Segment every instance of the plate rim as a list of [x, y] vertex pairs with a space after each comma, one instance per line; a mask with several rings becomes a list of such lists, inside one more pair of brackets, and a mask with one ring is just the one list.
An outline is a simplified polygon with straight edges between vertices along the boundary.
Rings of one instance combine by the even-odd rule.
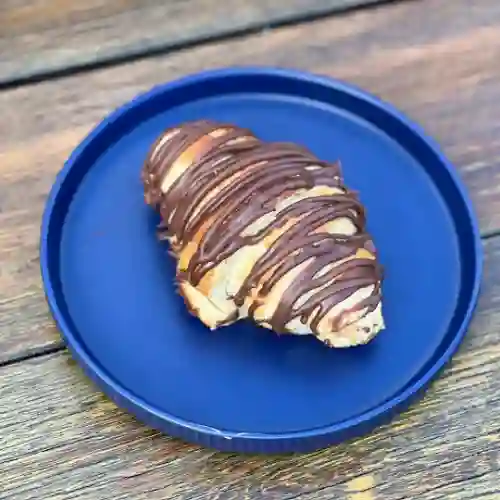
[[[40, 269], [47, 303], [60, 333], [72, 355], [85, 372], [103, 392], [120, 406], [138, 417], [145, 423], [176, 437], [226, 451], [276, 452], [293, 451], [309, 451], [360, 435], [360, 429], [371, 430], [411, 405], [412, 401], [422, 393], [448, 363], [459, 347], [468, 329], [478, 301], [481, 286], [484, 258], [477, 216], [466, 188], [455, 168], [441, 150], [440, 146], [421, 127], [393, 105], [351, 83], [342, 80], [297, 69], [268, 66], [233, 66], [206, 70], [153, 86], [150, 90], [139, 94], [104, 117], [74, 149], [57, 175], [47, 198], [41, 222], [40, 239]], [[222, 78], [248, 76], [275, 77], [323, 86], [348, 94], [382, 110], [404, 125], [411, 133], [417, 136], [436, 157], [445, 169], [464, 205], [473, 239], [475, 260], [474, 281], [466, 309], [459, 327], [444, 351], [424, 373], [420, 374], [403, 390], [370, 410], [340, 422], [312, 429], [282, 433], [263, 433], [223, 431], [179, 418], [151, 405], [124, 387], [101, 367], [73, 332], [58, 303], [57, 295], [54, 291], [49, 270], [51, 257], [48, 236], [54, 215], [58, 210], [58, 198], [70, 171], [93, 141], [125, 114], [161, 94], [172, 92], [186, 86]]]

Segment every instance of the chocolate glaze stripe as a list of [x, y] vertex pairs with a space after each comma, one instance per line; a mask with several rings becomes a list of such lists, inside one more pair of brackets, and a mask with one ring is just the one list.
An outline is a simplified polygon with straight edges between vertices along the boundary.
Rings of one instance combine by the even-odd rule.
[[[339, 163], [323, 163], [305, 148], [290, 143], [263, 143], [248, 130], [231, 125], [199, 120], [165, 131], [153, 146], [142, 173], [147, 203], [160, 210], [164, 222], [163, 230], [179, 251], [201, 232], [201, 238], [187, 268], [178, 278], [187, 280], [196, 287], [206, 274], [243, 247], [260, 243], [275, 230], [283, 231], [256, 262], [233, 299], [239, 308], [257, 287], [259, 295], [250, 306], [248, 314], [252, 317], [259, 305], [284, 276], [298, 266], [302, 269], [283, 294], [270, 322], [274, 331], [283, 332], [291, 319], [298, 318], [315, 332], [321, 321], [332, 309], [362, 287], [372, 287], [372, 293], [347, 312], [364, 311], [365, 315], [375, 310], [380, 301], [380, 282], [383, 272], [375, 257], [375, 249], [366, 229], [365, 212], [356, 194], [343, 185]], [[325, 186], [330, 194], [299, 199], [284, 209], [276, 211], [277, 202], [299, 191], [312, 189], [316, 186]], [[195, 157], [165, 190], [165, 182], [172, 167], [190, 147]], [[352, 224], [352, 234], [326, 232], [325, 226], [340, 219], [348, 219]], [[246, 229], [269, 213], [275, 215], [274, 219], [250, 234], [244, 234]], [[332, 330], [339, 327], [342, 317], [342, 312], [332, 320]], [[360, 257], [358, 253], [362, 248], [370, 252], [373, 258]], [[307, 294], [307, 300], [299, 300]]]

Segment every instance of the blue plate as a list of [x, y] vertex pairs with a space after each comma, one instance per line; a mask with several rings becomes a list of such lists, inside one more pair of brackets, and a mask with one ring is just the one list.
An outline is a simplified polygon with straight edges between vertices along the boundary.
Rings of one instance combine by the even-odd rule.
[[[74, 152], [54, 183], [42, 222], [41, 269], [49, 306], [73, 355], [95, 382], [116, 402], [149, 425], [189, 441], [224, 450], [266, 453], [313, 450], [366, 432], [407, 406], [449, 359], [464, 336], [478, 296], [482, 263], [482, 255], [477, 223], [470, 202], [452, 166], [421, 130], [389, 105], [344, 83], [295, 71], [266, 68], [232, 68], [206, 72], [157, 87], [120, 108], [102, 122]], [[358, 191], [367, 209], [369, 226], [386, 272], [382, 295], [387, 329], [366, 346], [344, 350], [329, 349], [312, 337], [280, 336], [245, 321], [212, 333], [188, 313], [174, 286], [174, 262], [156, 236], [158, 217], [145, 203], [139, 174], [148, 149], [164, 128], [202, 117], [246, 126], [267, 141], [292, 141], [307, 146], [323, 161], [341, 159], [347, 184]]]

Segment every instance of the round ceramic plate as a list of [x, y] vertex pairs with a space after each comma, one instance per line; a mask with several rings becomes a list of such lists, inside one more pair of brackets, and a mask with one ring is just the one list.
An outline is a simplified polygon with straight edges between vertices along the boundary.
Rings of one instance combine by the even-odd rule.
[[[205, 72], [154, 88], [108, 116], [75, 150], [51, 190], [42, 224], [41, 267], [48, 303], [71, 352], [92, 379], [118, 404], [150, 425], [172, 435], [218, 449], [249, 452], [310, 451], [366, 432], [409, 404], [453, 354], [464, 335], [477, 300], [482, 261], [478, 228], [470, 203], [453, 168], [422, 131], [389, 105], [344, 83], [299, 72], [266, 68], [238, 68]], [[165, 128], [203, 117], [248, 127], [260, 138], [270, 141], [291, 141], [308, 147], [323, 161], [341, 160], [347, 185], [358, 191], [367, 210], [368, 224], [385, 270], [383, 307], [387, 328], [367, 346], [341, 350], [328, 348], [311, 336], [280, 336], [245, 321], [211, 332], [187, 311], [174, 285], [174, 261], [156, 235], [158, 216], [144, 203], [140, 172], [150, 145]]]

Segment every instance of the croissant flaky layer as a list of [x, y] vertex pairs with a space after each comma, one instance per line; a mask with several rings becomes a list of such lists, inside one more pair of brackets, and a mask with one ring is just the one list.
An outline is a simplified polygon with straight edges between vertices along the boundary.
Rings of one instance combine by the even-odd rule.
[[194, 121], [165, 131], [152, 146], [142, 172], [146, 202], [160, 212], [163, 222], [160, 228], [160, 236], [167, 239], [177, 260], [177, 277], [179, 288], [189, 310], [211, 329], [249, 317], [262, 326], [280, 333], [312, 334], [329, 346], [345, 347], [366, 343], [384, 328], [380, 289], [382, 274], [373, 243], [366, 231], [365, 212], [356, 195], [344, 186], [339, 164], [322, 162], [305, 149], [293, 144], [263, 142], [246, 129], [210, 121]]

